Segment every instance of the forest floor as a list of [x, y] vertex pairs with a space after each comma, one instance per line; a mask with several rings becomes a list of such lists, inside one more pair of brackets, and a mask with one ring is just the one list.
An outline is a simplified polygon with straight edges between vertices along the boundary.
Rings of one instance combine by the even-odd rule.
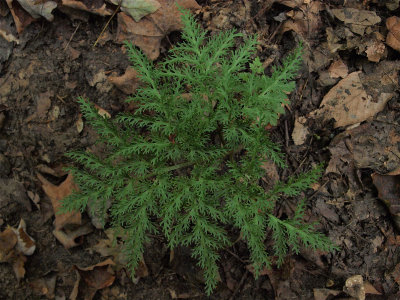
[[[240, 240], [222, 251], [219, 263], [220, 281], [211, 299], [400, 299], [400, 210], [400, 106], [398, 72], [400, 68], [400, 34], [399, 1], [357, 0], [233, 0], [178, 0], [181, 6], [191, 9], [201, 24], [212, 34], [234, 28], [246, 35], [258, 34], [258, 53], [267, 73], [302, 40], [304, 47], [304, 63], [288, 105], [277, 126], [269, 129], [273, 140], [279, 143], [287, 158], [288, 169], [282, 170], [271, 164], [266, 171], [267, 178], [284, 180], [324, 161], [326, 170], [319, 183], [307, 191], [307, 220], [319, 221], [318, 230], [325, 233], [341, 249], [332, 253], [304, 250], [288, 256], [282, 267], [263, 271], [258, 280], [253, 277], [245, 242]], [[112, 248], [111, 241], [114, 231], [102, 227], [85, 213], [65, 216], [53, 215], [61, 199], [71, 192], [73, 184], [63, 168], [72, 163], [64, 155], [71, 150], [92, 148], [96, 138], [95, 134], [82, 118], [76, 100], [80, 95], [91, 100], [104, 113], [112, 115], [131, 108], [123, 101], [133, 92], [138, 83], [126, 57], [122, 41], [129, 39], [157, 63], [180, 38], [179, 14], [173, 0], [142, 0], [146, 9], [140, 21], [134, 22], [128, 12], [117, 11], [102, 34], [102, 30], [118, 6], [106, 1], [67, 0], [43, 1], [7, 0], [0, 3], [0, 299], [206, 299], [201, 275], [187, 248], [170, 251], [161, 235], [151, 236], [135, 279], [130, 277], [124, 266], [119, 244]], [[292, 200], [283, 201], [277, 213], [282, 216], [293, 208]], [[17, 248], [17, 235], [10, 227], [17, 228], [18, 235], [23, 247]], [[238, 238], [238, 232], [232, 234], [232, 241]]]

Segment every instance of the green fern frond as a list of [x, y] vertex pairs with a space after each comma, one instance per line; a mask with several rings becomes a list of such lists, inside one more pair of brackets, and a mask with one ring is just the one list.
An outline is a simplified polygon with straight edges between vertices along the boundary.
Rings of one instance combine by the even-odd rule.
[[[189, 12], [182, 10], [182, 42], [173, 47], [165, 61], [155, 64], [129, 42], [125, 43], [133, 68], [138, 72], [142, 85], [127, 101], [137, 101], [138, 107], [133, 114], [125, 113], [110, 119], [100, 116], [93, 104], [82, 98], [78, 99], [84, 118], [98, 133], [105, 150], [101, 155], [80, 151], [67, 154], [78, 165], [69, 169], [80, 189], [63, 200], [63, 211], [84, 210], [89, 205], [96, 214], [110, 215], [112, 225], [125, 233], [125, 252], [129, 260], [127, 267], [133, 272], [141, 259], [149, 233], [162, 232], [171, 248], [181, 245], [191, 246], [200, 267], [204, 269], [206, 293], [210, 294], [217, 285], [219, 250], [230, 245], [226, 224], [239, 228], [249, 249], [250, 257], [257, 277], [262, 269], [271, 265], [270, 255], [276, 255], [280, 266], [290, 249], [297, 253], [302, 246], [330, 251], [337, 249], [325, 236], [314, 231], [314, 225], [302, 222], [305, 206], [304, 201], [300, 202], [292, 219], [281, 220], [273, 215], [276, 202], [283, 196], [295, 197], [319, 179], [321, 167], [279, 183], [268, 192], [260, 184], [266, 171], [261, 167], [266, 160], [271, 160], [282, 169], [286, 167], [284, 157], [279, 148], [269, 137], [264, 126], [277, 123], [288, 94], [295, 88], [294, 81], [300, 65], [301, 47], [288, 55], [270, 76], [265, 76], [261, 61], [256, 56], [257, 36], [250, 36], [238, 49], [233, 49], [238, 38], [242, 39], [243, 35], [233, 30], [220, 33], [210, 38]], [[269, 231], [275, 244], [271, 251], [264, 246]]]

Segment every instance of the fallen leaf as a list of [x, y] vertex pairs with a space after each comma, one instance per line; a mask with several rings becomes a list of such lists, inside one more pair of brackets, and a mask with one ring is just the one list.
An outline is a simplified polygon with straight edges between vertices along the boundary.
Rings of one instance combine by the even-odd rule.
[[300, 117], [295, 119], [294, 128], [292, 134], [292, 138], [294, 142], [295, 145], [301, 145], [305, 142], [308, 135], [309, 135], [309, 131], [308, 129], [305, 125], [306, 121], [306, 118], [304, 117]]
[[345, 292], [352, 297], [356, 298], [358, 300], [365, 300], [365, 290], [363, 282], [363, 277], [360, 275], [355, 275], [350, 277], [346, 280], [345, 285], [343, 288], [344, 292]]
[[382, 295], [383, 294], [376, 290], [376, 288], [368, 281], [364, 281], [364, 285], [365, 293], [368, 294], [378, 295]]
[[20, 4], [33, 18], [37, 19], [41, 17], [42, 15], [48, 21], [53, 21], [54, 17], [52, 13], [53, 10], [57, 7], [57, 3], [52, 1], [40, 1], [40, 3], [37, 3], [37, 1], [27, 0], [17, 0]]
[[62, 245], [67, 249], [80, 245], [83, 242], [76, 242], [76, 239], [93, 231], [93, 229], [90, 224], [86, 224], [84, 225], [79, 227], [75, 229], [53, 230], [53, 234]]
[[78, 119], [75, 124], [77, 129], [78, 133], [81, 133], [84, 127], [83, 118], [82, 120], [82, 115], [81, 112], [78, 116]]
[[338, 59], [331, 64], [328, 70], [332, 78], [345, 78], [348, 74], [348, 68], [346, 64], [340, 59]]
[[108, 1], [112, 3], [115, 5], [120, 5], [121, 9], [121, 11], [127, 12], [130, 16], [132, 16], [135, 21], [138, 22], [145, 16], [149, 14], [153, 13], [158, 10], [161, 6], [159, 2], [155, 0], [120, 0], [122, 1], [116, 0], [110, 0]]
[[386, 44], [398, 51], [400, 51], [400, 18], [396, 16], [391, 16], [393, 17], [389, 17], [386, 21], [386, 26], [389, 31], [386, 38]]
[[138, 74], [132, 67], [128, 66], [123, 75], [119, 76], [109, 76], [107, 79], [119, 89], [126, 94], [133, 94], [136, 90], [140, 83], [140, 81], [138, 77]]
[[36, 193], [31, 192], [33, 191], [28, 191], [27, 194], [28, 196], [35, 205], [39, 211], [41, 209], [40, 204], [40, 196]]
[[38, 94], [37, 103], [36, 113], [39, 118], [45, 118], [47, 113], [51, 106], [51, 97], [53, 97], [55, 92], [49, 91], [46, 92]]
[[0, 233], [0, 262], [6, 262], [12, 255], [12, 251], [17, 243], [18, 239], [15, 233], [11, 227], [7, 227], [4, 231]]
[[[5, 18], [1, 20], [0, 21], [0, 37], [2, 37], [7, 41], [11, 43], [12, 42], [16, 42], [14, 43], [19, 44], [19, 40], [12, 32], [12, 30], [10, 26], [6, 23], [6, 19]], [[1, 54], [0, 56], [1, 58]]]
[[341, 291], [333, 290], [322, 288], [314, 288], [313, 291], [314, 296], [314, 300], [327, 300], [332, 298], [332, 296], [336, 296], [341, 293]]
[[98, 290], [105, 288], [112, 285], [115, 279], [115, 275], [111, 268], [115, 263], [110, 259], [108, 259], [95, 265], [84, 268], [74, 266], [78, 273], [78, 278], [76, 283], [75, 283], [73, 291], [69, 299], [76, 299], [82, 297], [86, 300], [91, 300], [94, 296]]
[[12, 228], [17, 237], [17, 242], [16, 249], [23, 254], [27, 256], [29, 256], [33, 254], [36, 248], [35, 240], [30, 236], [27, 234], [26, 229], [26, 224], [25, 222], [22, 218], [17, 229], [13, 228]]
[[58, 186], [52, 184], [39, 173], [37, 173], [37, 178], [41, 181], [43, 189], [46, 195], [50, 198], [53, 208], [55, 215], [55, 220], [54, 224], [57, 231], [62, 229], [67, 225], [81, 225], [81, 212], [76, 212], [58, 213], [61, 206], [61, 202], [64, 198], [72, 193], [77, 187], [73, 181], [73, 178], [71, 174], [68, 174], [67, 179]]
[[30, 24], [35, 20], [32, 16], [27, 13], [16, 0], [6, 0], [8, 6], [10, 10], [14, 20], [16, 28], [18, 33], [20, 33]]
[[181, 13], [179, 12], [177, 4], [184, 9], [199, 9], [200, 7], [195, 0], [179, 0], [175, 1], [159, 0], [161, 7], [154, 13], [145, 18], [141, 19], [139, 22], [135, 22], [129, 15], [123, 12], [119, 13], [118, 16], [117, 42], [122, 43], [127, 40], [142, 49], [149, 59], [154, 60], [159, 56], [161, 43], [162, 39], [171, 32], [181, 30], [183, 26], [180, 19]]
[[12, 265], [13, 269], [18, 281], [24, 277], [26, 271], [24, 267], [24, 265], [27, 260], [26, 256], [25, 256], [22, 254], [17, 254], [17, 256], [13, 258]]
[[374, 25], [380, 22], [381, 18], [373, 11], [365, 10], [361, 10], [353, 8], [342, 8], [338, 9], [333, 9], [331, 10], [335, 17], [344, 22], [353, 32], [363, 36], [366, 27]]
[[389, 95], [384, 95], [377, 99], [373, 99], [372, 96], [367, 94], [360, 79], [360, 71], [356, 72], [353, 72], [343, 79], [336, 85], [324, 96], [319, 109], [311, 114], [313, 116], [322, 116], [326, 122], [333, 118], [335, 121], [334, 126], [335, 128], [359, 123], [373, 116], [382, 110], [390, 99]]
[[324, 4], [319, 1], [314, 1], [309, 4], [304, 4], [297, 10], [293, 10], [286, 13], [286, 14], [290, 19], [285, 21], [282, 27], [282, 32], [292, 30], [304, 37], [311, 38], [318, 34], [318, 30], [322, 24], [320, 11], [324, 10]]
[[54, 299], [55, 297], [55, 288], [57, 275], [53, 275], [49, 277], [36, 279], [30, 282], [29, 281], [29, 285], [32, 289], [34, 293], [40, 296], [45, 296], [49, 299]]
[[107, 8], [106, 4], [101, 0], [88, 1], [66, 0], [62, 0], [62, 5], [65, 6], [80, 10], [87, 11], [87, 12], [103, 16], [108, 16], [112, 14], [113, 12], [112, 10]]

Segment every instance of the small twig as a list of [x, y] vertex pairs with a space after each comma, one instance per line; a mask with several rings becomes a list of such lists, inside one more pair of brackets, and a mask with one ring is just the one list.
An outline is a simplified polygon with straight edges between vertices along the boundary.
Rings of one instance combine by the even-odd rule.
[[96, 46], [100, 39], [103, 34], [111, 21], [117, 12], [120, 8], [121, 6], [122, 0], [121, 0], [118, 5], [117, 7], [105, 25], [102, 30], [100, 34], [97, 39], [93, 45], [93, 47], [97, 47]]
[[80, 22], [71, 36], [67, 44], [64, 49], [64, 52], [68, 47], [69, 45], [77, 31], [80, 26], [81, 23]]

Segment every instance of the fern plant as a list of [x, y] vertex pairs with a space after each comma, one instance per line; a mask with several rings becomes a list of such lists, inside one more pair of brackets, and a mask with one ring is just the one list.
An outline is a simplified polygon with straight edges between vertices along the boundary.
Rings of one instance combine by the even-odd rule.
[[[296, 196], [318, 179], [320, 170], [316, 168], [285, 183], [278, 183], [271, 191], [265, 191], [260, 183], [264, 173], [262, 163], [269, 159], [284, 169], [285, 163], [278, 146], [271, 141], [265, 129], [268, 124], [276, 125], [280, 113], [284, 113], [283, 103], [295, 86], [293, 81], [299, 68], [301, 51], [297, 49], [284, 60], [281, 66], [275, 68], [271, 77], [266, 76], [258, 58], [253, 59], [257, 44], [255, 36], [249, 37], [239, 49], [233, 50], [235, 39], [243, 36], [234, 30], [223, 32], [208, 39], [205, 32], [188, 12], [182, 11], [183, 41], [174, 47], [165, 61], [155, 65], [130, 43], [126, 44], [133, 67], [139, 74], [142, 85], [128, 101], [136, 101], [140, 107], [133, 113], [122, 114], [113, 119], [102, 118], [89, 101], [79, 98], [82, 114], [98, 133], [107, 150], [103, 158], [87, 152], [73, 152], [68, 155], [83, 167], [70, 167], [80, 190], [63, 201], [64, 210], [84, 210], [89, 202], [102, 215], [110, 214], [113, 226], [123, 229], [126, 233], [125, 250], [129, 258], [129, 268], [134, 272], [143, 252], [148, 233], [163, 232], [170, 248], [180, 245], [192, 246], [192, 254], [204, 270], [206, 291], [209, 295], [217, 285], [219, 250], [232, 243], [225, 229], [227, 224], [240, 228], [243, 239], [247, 242], [251, 260], [257, 275], [262, 268], [271, 266], [271, 255], [276, 256], [279, 266], [291, 247], [297, 253], [301, 245], [329, 251], [336, 248], [324, 235], [313, 231], [313, 224], [303, 224], [304, 202], [300, 201], [293, 218], [282, 220], [273, 215], [275, 204], [282, 195]], [[264, 244], [269, 228], [275, 245], [268, 253]]]

